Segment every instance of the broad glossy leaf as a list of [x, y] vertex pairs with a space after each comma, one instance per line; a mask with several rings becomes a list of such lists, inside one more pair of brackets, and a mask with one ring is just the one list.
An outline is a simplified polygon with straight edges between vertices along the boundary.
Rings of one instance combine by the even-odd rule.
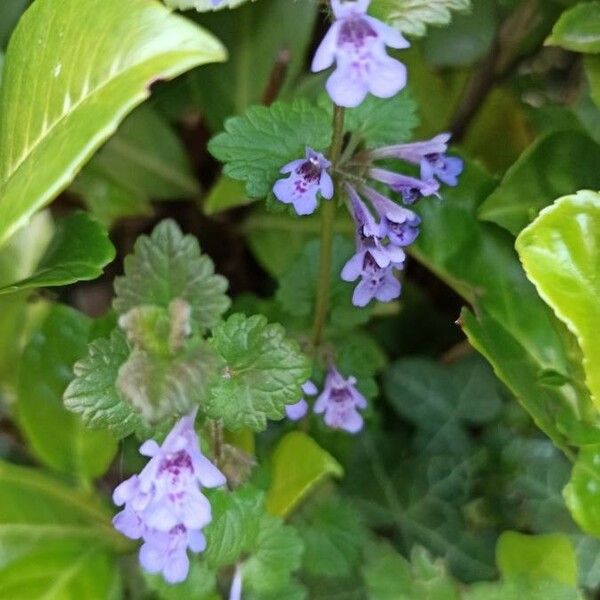
[[598, 499], [600, 495], [600, 445], [586, 447], [580, 451], [569, 481], [563, 492], [566, 503], [573, 518], [583, 531], [600, 538], [600, 503]]
[[555, 25], [546, 43], [550, 45], [556, 45], [571, 51], [587, 53], [600, 53], [600, 1], [582, 2], [564, 12]]
[[68, 411], [63, 405], [62, 398], [65, 388], [71, 380], [73, 363], [85, 355], [91, 321], [81, 313], [62, 305], [55, 305], [40, 328], [34, 333], [25, 350], [20, 363], [17, 402], [19, 425], [37, 457], [45, 464], [72, 477], [85, 480], [102, 475], [108, 467], [117, 451], [117, 441], [105, 431], [88, 431], [79, 418]]
[[516, 246], [529, 279], [534, 283], [539, 293], [558, 316], [576, 336], [583, 353], [583, 364], [586, 374], [586, 382], [595, 401], [600, 407], [600, 343], [598, 339], [598, 331], [600, 327], [600, 282], [597, 277], [600, 267], [600, 193], [583, 191], [574, 195], [561, 198], [540, 213], [537, 219], [522, 232], [517, 239]]
[[[480, 204], [489, 195], [494, 182], [484, 173], [468, 162], [459, 186], [445, 192], [443, 202], [421, 202], [416, 208], [426, 225], [411, 250], [412, 254], [440, 277], [474, 306], [481, 326], [476, 328], [478, 322], [467, 313], [463, 317], [463, 322], [475, 347], [487, 357], [504, 383], [513, 391], [543, 430], [559, 443], [568, 429], [573, 443], [589, 443], [600, 434], [597, 424], [598, 418], [580, 379], [580, 362], [570, 336], [539, 297], [534, 287], [526, 278], [513, 247], [513, 238], [497, 226], [479, 221], [476, 216]], [[569, 379], [569, 384], [562, 387], [545, 385], [544, 374], [558, 373]]]
[[419, 37], [424, 35], [428, 25], [447, 25], [451, 20], [453, 11], [464, 11], [469, 9], [471, 4], [470, 0], [373, 0], [370, 11], [373, 15], [386, 21], [404, 33]]
[[24, 290], [42, 287], [52, 287], [66, 285], [80, 281], [92, 280], [100, 276], [105, 266], [115, 258], [115, 249], [108, 237], [106, 230], [86, 213], [79, 211], [57, 222], [54, 236], [32, 275], [22, 280], [6, 286], [0, 287], [0, 295], [13, 293]]
[[224, 59], [224, 49], [214, 37], [181, 18], [171, 14], [161, 4], [144, 0], [132, 0], [124, 4], [119, 0], [38, 0], [23, 16], [10, 42], [6, 57], [0, 101], [0, 240], [4, 241], [37, 210], [49, 202], [71, 182], [77, 172], [129, 111], [148, 96], [150, 84], [158, 79], [171, 78], [197, 65]]
[[214, 273], [214, 264], [209, 257], [201, 253], [197, 239], [190, 235], [184, 235], [173, 220], [165, 220], [156, 226], [151, 235], [138, 237], [134, 249], [134, 253], [125, 258], [124, 265], [124, 276], [116, 279], [114, 284], [116, 296], [113, 305], [116, 311], [122, 315], [139, 306], [155, 306], [167, 309], [174, 300], [182, 300], [187, 302], [191, 308], [190, 326], [193, 332], [214, 326], [231, 303], [225, 293], [227, 286], [226, 278]]
[[574, 549], [568, 537], [562, 534], [527, 535], [512, 531], [506, 531], [500, 536], [496, 549], [496, 559], [501, 575], [506, 579], [523, 577], [532, 581], [541, 580], [555, 581], [573, 587], [577, 586], [577, 561]]
[[301, 395], [301, 386], [310, 376], [310, 362], [302, 353], [296, 341], [286, 336], [285, 330], [278, 324], [269, 324], [263, 315], [255, 315], [248, 318], [237, 312], [214, 329], [212, 343], [216, 350], [226, 363], [222, 376], [210, 390], [209, 396], [203, 404], [203, 409], [212, 419], [221, 419], [226, 428], [236, 430], [246, 426], [256, 431], [265, 430], [268, 419], [283, 419], [285, 405], [295, 403]]
[[114, 530], [110, 521], [111, 515], [97, 497], [70, 487], [35, 469], [0, 463], [0, 599], [5, 600], [28, 600], [32, 598], [46, 598], [50, 600], [64, 600], [75, 598], [86, 600], [116, 600], [119, 596], [119, 576], [113, 555], [130, 549], [130, 543]]
[[183, 145], [173, 130], [160, 114], [149, 106], [143, 104], [127, 117], [116, 132], [83, 169], [83, 175], [90, 168], [97, 175], [101, 175], [109, 182], [144, 198], [157, 200], [193, 197], [199, 193], [199, 186], [193, 174]]
[[[334, 458], [311, 438], [303, 432], [295, 431], [287, 434], [283, 437], [274, 450], [271, 460], [271, 479], [267, 495], [266, 506], [270, 513], [278, 516], [285, 517], [321, 482], [328, 477], [342, 477], [343, 469]], [[289, 468], [292, 463], [295, 468]]]
[[[235, 115], [242, 115], [252, 105], [265, 104], [282, 97], [305, 67], [319, 6], [316, 0], [303, 0], [297, 3], [286, 0], [260, 0], [242, 5], [232, 14], [227, 11], [202, 15], [198, 20], [203, 27], [212, 32], [222, 40], [228, 51], [229, 59], [224, 65], [216, 65], [196, 70], [185, 76], [189, 97], [193, 98], [194, 106], [200, 110], [213, 131], [220, 131], [226, 118]], [[191, 0], [169, 0], [189, 4]], [[199, 0], [205, 3], [211, 0]]]
[[538, 212], [556, 198], [579, 189], [600, 189], [600, 146], [583, 133], [576, 131], [562, 131], [549, 134], [537, 140], [525, 151], [508, 171], [498, 186], [482, 204], [478, 212], [479, 217], [487, 221], [491, 221], [507, 229], [515, 235], [534, 219]]

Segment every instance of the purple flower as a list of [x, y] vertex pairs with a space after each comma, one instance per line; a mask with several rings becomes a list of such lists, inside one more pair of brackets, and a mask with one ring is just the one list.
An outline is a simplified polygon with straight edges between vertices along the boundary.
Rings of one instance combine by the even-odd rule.
[[313, 213], [317, 206], [317, 193], [319, 192], [324, 199], [331, 199], [333, 195], [333, 181], [327, 170], [332, 165], [323, 155], [307, 147], [305, 158], [292, 161], [284, 166], [280, 172], [284, 174], [291, 174], [288, 178], [279, 179], [273, 186], [273, 192], [277, 199], [286, 204], [292, 204], [298, 215], [305, 215]]
[[336, 69], [327, 81], [326, 88], [331, 98], [338, 106], [355, 107], [361, 103], [369, 92], [374, 95], [383, 98], [394, 96], [406, 85], [406, 67], [400, 62], [387, 55], [386, 46], [399, 49], [408, 47], [409, 43], [397, 30], [366, 14], [370, 0], [357, 0], [353, 2], [343, 2], [339, 0], [332, 0], [332, 4], [335, 20], [319, 46], [312, 62], [312, 71], [317, 72], [326, 69], [336, 62]]
[[332, 428], [345, 430], [351, 433], [355, 433], [361, 430], [363, 425], [363, 419], [357, 409], [364, 409], [367, 405], [366, 400], [355, 387], [356, 379], [351, 376], [346, 380], [334, 366], [330, 366], [326, 377], [324, 390], [319, 396], [314, 407], [314, 413], [319, 414], [324, 414], [325, 423]]
[[232, 581], [228, 600], [241, 600], [242, 587], [243, 581], [243, 575], [242, 570], [239, 564], [235, 568], [234, 575]]
[[442, 133], [430, 140], [390, 146], [377, 149], [370, 152], [370, 157], [374, 159], [385, 158], [397, 158], [413, 164], [419, 165], [421, 170], [421, 180], [430, 181], [436, 177], [445, 184], [452, 186], [457, 185], [459, 176], [463, 169], [463, 161], [456, 157], [447, 157], [448, 145], [451, 135], [447, 133]]
[[187, 575], [189, 564], [186, 551], [201, 552], [206, 545], [201, 529], [211, 521], [211, 507], [207, 499], [200, 491], [201, 487], [219, 487], [226, 483], [225, 477], [200, 451], [199, 442], [194, 429], [195, 412], [180, 419], [167, 436], [162, 445], [152, 440], [145, 441], [140, 448], [140, 453], [151, 458], [139, 475], [134, 475], [117, 486], [113, 493], [113, 501], [118, 506], [124, 506], [123, 510], [114, 517], [113, 522], [116, 529], [131, 539], [143, 538], [144, 542], [139, 555], [141, 565], [149, 572], [161, 572], [166, 580], [171, 583], [182, 581]]
[[384, 268], [379, 266], [370, 253], [366, 252], [362, 257], [362, 262], [356, 261], [357, 255], [344, 266], [341, 276], [344, 281], [355, 281], [358, 277], [362, 278], [354, 290], [352, 301], [355, 306], [362, 307], [366, 306], [371, 300], [375, 299], [381, 302], [389, 302], [399, 297], [401, 292], [401, 284], [392, 272], [392, 264]]
[[392, 244], [400, 246], [407, 246], [413, 243], [419, 234], [420, 217], [413, 212], [396, 204], [372, 188], [364, 185], [361, 190], [375, 208], [380, 216], [380, 236], [383, 237], [387, 236]]
[[382, 182], [389, 186], [391, 190], [401, 194], [405, 204], [411, 205], [421, 198], [434, 195], [439, 197], [439, 183], [433, 179], [424, 180], [396, 173], [379, 168], [370, 168], [369, 175], [372, 179]]
[[[308, 404], [304, 397], [297, 402], [293, 404], [285, 406], [285, 412], [289, 420], [296, 421], [302, 419], [306, 414], [308, 410]], [[309, 380], [302, 385], [302, 391], [309, 396], [313, 396], [318, 393], [318, 389], [312, 381]]]

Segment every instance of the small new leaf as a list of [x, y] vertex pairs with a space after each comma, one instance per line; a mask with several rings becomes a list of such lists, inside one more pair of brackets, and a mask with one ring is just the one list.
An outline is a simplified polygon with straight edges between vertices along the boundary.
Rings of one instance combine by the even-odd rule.
[[257, 106], [250, 107], [244, 116], [231, 118], [225, 122], [225, 131], [213, 138], [209, 144], [209, 151], [219, 160], [225, 164], [223, 173], [233, 179], [245, 181], [247, 194], [253, 198], [262, 198], [268, 195], [279, 174], [281, 167], [293, 160], [304, 156], [306, 146], [319, 150], [324, 150], [330, 142], [331, 134], [330, 120], [326, 111], [302, 99], [292, 103], [278, 102], [269, 107]]
[[201, 331], [215, 325], [231, 303], [226, 295], [227, 283], [225, 278], [214, 273], [214, 265], [210, 258], [201, 254], [198, 242], [193, 236], [183, 234], [175, 222], [171, 220], [164, 220], [156, 227], [150, 236], [142, 236], [137, 240], [133, 254], [126, 258], [124, 264], [125, 276], [115, 279], [115, 293], [114, 308], [121, 316], [137, 306], [152, 305], [167, 309], [175, 299], [185, 300], [191, 308], [191, 316], [190, 320], [192, 332]]
[[223, 377], [212, 387], [204, 405], [205, 413], [212, 418], [221, 419], [226, 428], [236, 430], [246, 425], [256, 431], [265, 430], [267, 419], [280, 419], [284, 416], [284, 405], [297, 401], [301, 396], [301, 385], [310, 377], [310, 365], [308, 360], [301, 352], [296, 342], [286, 338], [284, 328], [277, 324], [268, 324], [265, 316], [257, 315], [248, 318], [241, 314], [234, 314], [214, 330], [213, 346], [226, 362]]
[[370, 11], [373, 15], [385, 21], [403, 33], [420, 38], [425, 35], [428, 24], [440, 26], [449, 24], [452, 17], [452, 11], [467, 11], [471, 5], [470, 0], [373, 0]]
[[116, 437], [124, 437], [142, 428], [142, 419], [129, 404], [124, 401], [115, 384], [119, 370], [130, 354], [130, 348], [124, 335], [120, 330], [114, 330], [110, 338], [102, 338], [89, 343], [87, 356], [74, 365], [75, 378], [68, 386], [63, 397], [65, 405], [69, 410], [79, 414], [86, 425], [93, 429], [109, 428]]
[[119, 369], [116, 384], [124, 399], [129, 402], [148, 424], [155, 424], [176, 414], [184, 414], [204, 400], [209, 386], [219, 367], [220, 361], [210, 346], [198, 337], [190, 340], [185, 349], [175, 357], [163, 356], [135, 348], [125, 363]]

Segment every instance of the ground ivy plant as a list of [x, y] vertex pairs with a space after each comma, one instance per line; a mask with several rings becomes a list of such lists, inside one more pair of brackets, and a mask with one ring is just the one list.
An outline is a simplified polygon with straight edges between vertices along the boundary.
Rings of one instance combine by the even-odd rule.
[[600, 591], [600, 311], [600, 3], [565, 0], [163, 0], [4, 0], [0, 19], [0, 600], [276, 600], [592, 600]]

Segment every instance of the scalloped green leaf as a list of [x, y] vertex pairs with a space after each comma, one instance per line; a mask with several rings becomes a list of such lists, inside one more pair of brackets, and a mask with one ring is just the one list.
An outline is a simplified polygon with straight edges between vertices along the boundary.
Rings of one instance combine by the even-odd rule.
[[6, 56], [0, 100], [0, 241], [4, 242], [16, 229], [25, 224], [35, 211], [48, 203], [72, 181], [77, 172], [93, 153], [114, 131], [125, 115], [148, 96], [152, 82], [173, 77], [195, 66], [225, 59], [225, 51], [216, 38], [190, 22], [173, 14], [159, 3], [146, 0], [131, 0], [125, 3], [119, 0], [37, 0], [22, 17], [11, 39]]
[[597, 405], [600, 406], [600, 342], [597, 334], [600, 329], [600, 282], [598, 275], [600, 268], [600, 194], [590, 191], [581, 191], [576, 194], [558, 199], [553, 205], [543, 210], [534, 222], [521, 232], [516, 242], [516, 247], [528, 277], [535, 285], [540, 295], [577, 338], [583, 354], [583, 365], [586, 375], [586, 383]]
[[402, 32], [417, 37], [423, 37], [429, 25], [441, 26], [450, 24], [452, 16], [452, 11], [467, 11], [471, 5], [471, 0], [373, 0], [370, 11], [373, 15], [385, 21]]
[[108, 234], [101, 224], [93, 219], [85, 212], [77, 211], [57, 223], [54, 235], [45, 253], [31, 276], [12, 284], [0, 288], [0, 295], [14, 293], [22, 290], [66, 285], [81, 281], [93, 280], [101, 275], [105, 266], [115, 258], [115, 249], [109, 239]]
[[124, 260], [124, 276], [116, 279], [114, 284], [116, 295], [113, 305], [115, 310], [122, 315], [137, 307], [144, 306], [156, 306], [167, 309], [174, 300], [185, 300], [191, 308], [190, 325], [193, 332], [214, 326], [229, 307], [230, 301], [226, 294], [227, 280], [220, 275], [214, 273], [214, 264], [209, 257], [201, 253], [197, 239], [190, 235], [184, 235], [174, 221], [167, 219], [157, 225], [150, 236], [140, 236], [136, 242], [133, 253]]
[[331, 124], [327, 112], [303, 99], [292, 102], [277, 102], [269, 107], [259, 106], [251, 106], [244, 116], [230, 118], [225, 123], [225, 131], [214, 137], [209, 144], [209, 150], [213, 156], [225, 164], [223, 173], [235, 180], [245, 181], [247, 194], [252, 198], [261, 198], [267, 196], [278, 177], [281, 168], [290, 161], [304, 157], [306, 145], [316, 150], [324, 150], [329, 144], [331, 137]]
[[233, 315], [214, 329], [212, 343], [226, 363], [221, 379], [212, 387], [203, 407], [209, 417], [221, 420], [226, 428], [236, 430], [246, 425], [256, 431], [265, 430], [268, 419], [283, 419], [285, 405], [296, 402], [301, 396], [301, 386], [310, 376], [310, 362], [301, 352], [297, 342], [286, 337], [285, 331], [280, 324], [269, 324], [264, 316], [256, 315], [249, 317], [239, 313]]

